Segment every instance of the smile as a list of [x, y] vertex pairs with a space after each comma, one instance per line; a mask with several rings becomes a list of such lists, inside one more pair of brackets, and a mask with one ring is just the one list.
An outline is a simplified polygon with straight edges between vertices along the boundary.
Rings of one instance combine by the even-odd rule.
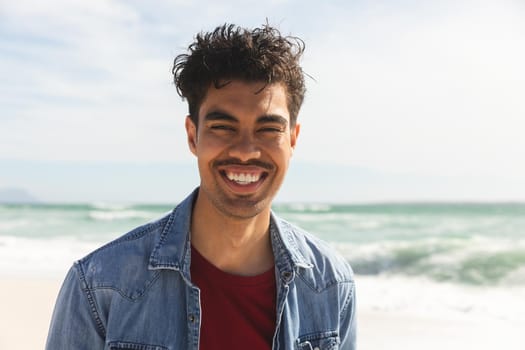
[[219, 173], [225, 184], [233, 193], [246, 195], [249, 194], [253, 194], [260, 189], [273, 171], [274, 165], [267, 163], [258, 161], [258, 162], [253, 161], [246, 164], [235, 163], [231, 161], [222, 161], [214, 163], [214, 166]]
[[257, 182], [261, 179], [261, 174], [245, 173], [240, 173], [226, 172], [226, 177], [231, 181], [233, 181], [241, 185], [246, 185]]

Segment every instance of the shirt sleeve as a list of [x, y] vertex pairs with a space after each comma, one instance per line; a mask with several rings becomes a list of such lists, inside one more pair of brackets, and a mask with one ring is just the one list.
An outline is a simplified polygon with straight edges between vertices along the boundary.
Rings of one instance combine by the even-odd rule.
[[104, 349], [104, 330], [100, 323], [97, 319], [94, 306], [88, 290], [84, 280], [82, 280], [76, 266], [73, 266], [69, 271], [59, 293], [51, 321], [45, 350], [91, 350]]
[[340, 348], [342, 350], [356, 350], [356, 327], [357, 329], [356, 310], [355, 283], [351, 283], [347, 285], [349, 290], [347, 294], [347, 298], [341, 313], [340, 341], [341, 339]]

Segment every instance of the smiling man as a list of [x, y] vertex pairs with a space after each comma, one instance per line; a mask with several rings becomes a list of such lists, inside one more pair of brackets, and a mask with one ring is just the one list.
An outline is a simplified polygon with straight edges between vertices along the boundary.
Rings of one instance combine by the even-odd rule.
[[131, 349], [142, 350], [185, 349], [356, 349], [355, 289], [351, 268], [333, 249], [313, 236], [277, 217], [271, 210], [271, 204], [285, 177], [300, 131], [297, 116], [304, 97], [304, 77], [299, 63], [304, 47], [300, 39], [283, 36], [269, 25], [251, 30], [225, 24], [211, 32], [199, 34], [187, 53], [176, 57], [173, 68], [174, 78], [179, 94], [187, 100], [190, 109], [185, 124], [189, 149], [197, 157], [200, 176], [200, 186], [165, 217], [136, 229], [76, 262], [66, 278], [55, 308], [47, 344], [48, 350], [73, 349]]

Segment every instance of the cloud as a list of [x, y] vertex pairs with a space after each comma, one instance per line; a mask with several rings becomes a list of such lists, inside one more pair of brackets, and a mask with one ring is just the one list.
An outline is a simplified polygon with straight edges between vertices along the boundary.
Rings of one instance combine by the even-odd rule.
[[[525, 69], [521, 62], [525, 60], [525, 48], [519, 44], [525, 34], [525, 27], [520, 20], [523, 11], [508, 3], [480, 3], [474, 8], [468, 2], [446, 3], [451, 6], [435, 9], [412, 9], [385, 7], [365, 8], [345, 21], [336, 16], [332, 27], [309, 44], [313, 54], [307, 62], [307, 69], [318, 78], [318, 83], [310, 84], [310, 93], [303, 111], [303, 150], [299, 147], [297, 154], [299, 158], [315, 157], [327, 161], [355, 164], [386, 170], [431, 173], [450, 175], [514, 173], [525, 174], [525, 166], [515, 162], [524, 156], [525, 140], [519, 135], [525, 124], [521, 116], [525, 111], [524, 91]], [[330, 135], [321, 143], [311, 142], [320, 135]], [[315, 134], [308, 135], [308, 130], [315, 130]]]
[[[138, 10], [115, 1], [100, 1], [93, 4], [81, 1], [51, 1], [42, 6], [40, 2], [23, 1], [10, 4], [3, 9], [7, 46], [2, 66], [4, 81], [0, 85], [3, 109], [1, 121], [0, 136], [7, 146], [0, 149], [0, 158], [104, 160], [146, 160], [165, 159], [172, 155], [173, 140], [183, 141], [182, 119], [185, 114], [184, 106], [177, 103], [178, 97], [171, 83], [171, 48], [164, 42], [164, 52], [151, 50], [149, 36], [155, 34], [153, 29], [142, 30], [143, 19]], [[170, 127], [175, 116], [179, 118], [178, 128]]]
[[521, 62], [525, 61], [523, 6], [511, 1], [373, 2], [364, 1], [317, 3], [278, 0], [266, 5], [259, 1], [204, 2], [178, 1], [105, 1], [55, 0], [43, 2], [23, 0], [3, 3], [1, 11], [0, 114], [0, 158], [66, 160], [146, 161], [189, 160], [182, 123], [187, 110], [172, 87], [170, 70], [173, 57], [185, 49], [196, 32], [229, 21], [248, 26], [262, 24], [266, 17], [285, 33], [297, 34], [307, 41], [304, 69], [318, 81], [308, 81], [308, 92], [301, 116], [303, 128], [295, 158], [301, 161], [350, 164], [382, 170], [453, 175], [485, 174], [489, 176], [513, 173], [517, 176], [525, 176], [525, 165], [517, 160], [524, 158], [525, 140], [520, 134], [523, 129], [525, 69]]

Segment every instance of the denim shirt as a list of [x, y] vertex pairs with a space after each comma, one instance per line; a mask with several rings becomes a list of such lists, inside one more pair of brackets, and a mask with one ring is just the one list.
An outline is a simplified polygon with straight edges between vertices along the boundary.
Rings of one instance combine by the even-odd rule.
[[[201, 314], [199, 289], [192, 283], [190, 273], [190, 225], [193, 202], [196, 197], [197, 190], [165, 217], [137, 228], [76, 262], [70, 270], [60, 291], [53, 315], [46, 346], [47, 350], [127, 349], [142, 350], [159, 350], [198, 349]], [[303, 350], [332, 349], [354, 350], [356, 341], [355, 290], [352, 270], [343, 258], [336, 254], [331, 247], [271, 213], [270, 232], [274, 256], [277, 291], [277, 317], [272, 349], [299, 349]]]

